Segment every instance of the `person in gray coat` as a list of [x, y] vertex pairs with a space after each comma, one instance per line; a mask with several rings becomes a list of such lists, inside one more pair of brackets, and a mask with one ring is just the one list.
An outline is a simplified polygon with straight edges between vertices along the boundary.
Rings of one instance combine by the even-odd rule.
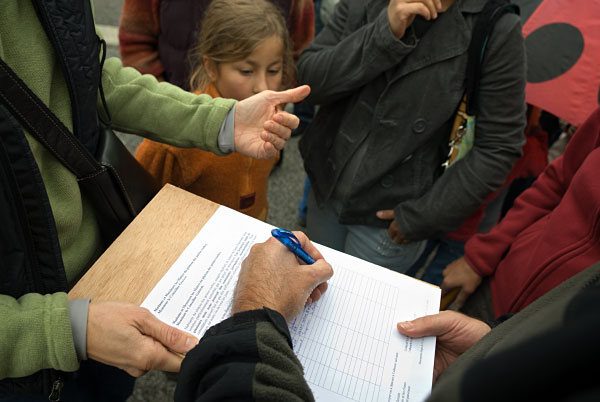
[[306, 170], [313, 186], [308, 203], [307, 233], [314, 241], [400, 272], [407, 270], [423, 252], [425, 240], [455, 230], [481, 204], [488, 194], [499, 188], [521, 153], [525, 123], [525, 52], [519, 16], [511, 14], [503, 15], [495, 25], [487, 44], [479, 86], [474, 147], [467, 155], [444, 172], [441, 166], [447, 155], [449, 137], [456, 110], [464, 94], [468, 49], [474, 25], [487, 0], [341, 0], [323, 31], [303, 53], [297, 65], [299, 82], [309, 84], [313, 89], [307, 101], [320, 105], [319, 112], [304, 134], [300, 146]]

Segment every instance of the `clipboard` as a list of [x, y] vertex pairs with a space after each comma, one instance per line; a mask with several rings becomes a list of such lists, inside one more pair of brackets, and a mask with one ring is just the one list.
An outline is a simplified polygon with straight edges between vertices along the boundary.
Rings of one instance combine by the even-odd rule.
[[68, 293], [69, 299], [90, 298], [94, 300], [106, 300], [127, 302], [140, 305], [150, 292], [217, 209], [220, 205], [171, 185], [167, 183], [142, 211], [101, 256]]

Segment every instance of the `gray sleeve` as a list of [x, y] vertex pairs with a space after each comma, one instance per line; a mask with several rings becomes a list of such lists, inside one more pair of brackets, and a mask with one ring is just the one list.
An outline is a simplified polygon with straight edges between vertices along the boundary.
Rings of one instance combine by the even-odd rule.
[[362, 0], [340, 0], [330, 21], [316, 38], [303, 52], [297, 64], [299, 83], [311, 85], [311, 93], [307, 99], [310, 103], [323, 104], [332, 102], [364, 86], [386, 71], [395, 66], [416, 47], [417, 41], [412, 28], [408, 29], [403, 39], [399, 41], [390, 30], [387, 14], [387, 6], [383, 8], [379, 15], [371, 22], [359, 27], [349, 34], [346, 32], [354, 23], [350, 21], [362, 17], [365, 7]]
[[525, 50], [519, 17], [511, 14], [505, 16], [498, 21], [492, 33], [482, 67], [478, 102], [479, 112], [476, 118], [475, 139], [473, 148], [465, 157], [446, 170], [443, 174], [425, 194], [419, 198], [402, 202], [395, 207], [395, 216], [402, 233], [410, 240], [424, 239], [456, 230], [482, 203], [489, 194], [501, 187], [517, 159], [521, 156], [526, 122], [526, 105], [525, 101], [526, 67]]
[[228, 154], [235, 151], [234, 138], [234, 119], [237, 102], [228, 113], [226, 117], [221, 126], [217, 141], [218, 141], [218, 146], [220, 151], [224, 153]]
[[77, 356], [79, 360], [87, 360], [87, 328], [88, 310], [90, 299], [82, 299], [72, 300], [68, 302], [69, 315], [75, 348]]

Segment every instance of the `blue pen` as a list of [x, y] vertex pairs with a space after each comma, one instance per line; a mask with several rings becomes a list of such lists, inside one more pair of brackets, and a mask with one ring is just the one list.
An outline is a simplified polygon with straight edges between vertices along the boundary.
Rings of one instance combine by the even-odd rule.
[[299, 258], [307, 264], [312, 264], [316, 261], [307, 253], [303, 250], [298, 239], [291, 231], [284, 229], [273, 229], [271, 232], [272, 236], [278, 240], [291, 251]]

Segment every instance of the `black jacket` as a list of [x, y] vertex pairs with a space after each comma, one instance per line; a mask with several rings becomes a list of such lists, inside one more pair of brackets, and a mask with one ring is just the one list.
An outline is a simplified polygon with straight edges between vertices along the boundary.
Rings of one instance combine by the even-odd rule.
[[[17, 298], [28, 293], [39, 293], [44, 294], [69, 291], [53, 215], [41, 175], [19, 122], [0, 101], [0, 222], [0, 293]], [[33, 0], [35, 9], [61, 63], [71, 99], [74, 135], [94, 154], [98, 138], [98, 124], [96, 104], [100, 77], [99, 50], [99, 40], [96, 35], [91, 7], [89, 1], [51, 0]], [[50, 394], [54, 382], [67, 376], [63, 373], [59, 373], [54, 370], [44, 370], [25, 378], [0, 380], [0, 393], [29, 394]]]

